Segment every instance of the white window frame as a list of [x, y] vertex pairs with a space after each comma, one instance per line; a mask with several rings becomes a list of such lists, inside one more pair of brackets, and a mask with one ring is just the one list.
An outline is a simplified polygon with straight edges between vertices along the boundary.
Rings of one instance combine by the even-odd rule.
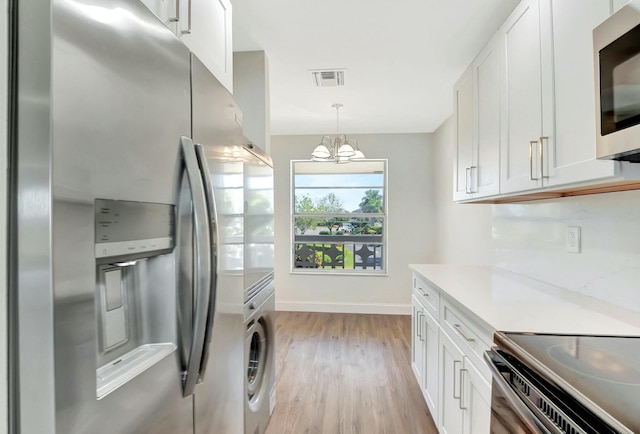
[[[290, 250], [289, 261], [291, 274], [330, 275], [386, 276], [388, 276], [388, 259], [389, 255], [387, 238], [389, 193], [388, 184], [388, 159], [370, 159], [354, 161], [344, 164], [338, 164], [331, 162], [313, 162], [309, 160], [290, 160], [290, 229]], [[309, 169], [317, 167], [318, 173], [326, 173], [326, 169], [345, 174], [358, 173], [353, 171], [355, 165], [361, 165], [366, 168], [365, 163], [370, 163], [369, 167], [382, 164], [383, 168], [383, 213], [362, 213], [330, 214], [336, 217], [382, 218], [382, 238], [380, 242], [382, 253], [380, 268], [352, 269], [343, 269], [337, 268], [333, 269], [295, 268], [295, 246], [301, 242], [296, 242], [295, 225], [295, 217], [317, 217], [319, 214], [295, 214], [295, 193], [296, 189], [295, 180], [295, 165], [301, 163], [310, 163]], [[349, 239], [348, 243], [360, 244], [354, 236], [353, 240]], [[361, 169], [361, 173], [374, 173], [370, 170]], [[341, 187], [328, 187], [338, 189]], [[364, 239], [362, 244], [367, 244]], [[316, 188], [328, 188], [320, 186]], [[372, 188], [379, 188], [378, 185]], [[309, 171], [303, 173], [313, 173]], [[352, 187], [344, 187], [351, 189]]]

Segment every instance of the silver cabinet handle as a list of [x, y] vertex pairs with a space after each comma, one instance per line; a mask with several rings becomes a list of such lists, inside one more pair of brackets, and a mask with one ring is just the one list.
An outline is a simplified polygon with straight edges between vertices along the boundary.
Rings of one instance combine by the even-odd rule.
[[[478, 166], [472, 166], [469, 168], [470, 178], [470, 182], [469, 180], [470, 188], [470, 193], [478, 193]], [[475, 182], [475, 190], [473, 187], [473, 178], [474, 180], [473, 173], [473, 172], [474, 168], [476, 173]]]
[[453, 388], [452, 392], [453, 394], [453, 398], [456, 399], [460, 400], [461, 399], [461, 395], [456, 396], [455, 392], [456, 390], [461, 391], [461, 387], [456, 387], [456, 365], [458, 364], [462, 365], [462, 362], [454, 359], [453, 364]]
[[466, 168], [465, 169], [465, 193], [467, 194], [471, 194], [470, 183], [470, 167]]
[[192, 336], [186, 370], [183, 374], [183, 397], [192, 395], [199, 378], [199, 374], [206, 332], [211, 292], [211, 269], [210, 226], [208, 220], [208, 211], [206, 195], [200, 170], [194, 146], [192, 140], [186, 137], [181, 137], [181, 143], [182, 153], [192, 197], [195, 254], [193, 259], [194, 263], [194, 275], [195, 283], [194, 300], [195, 304], [192, 327]]
[[471, 342], [475, 342], [475, 339], [470, 337], [466, 336], [461, 325], [456, 323], [456, 324], [453, 325], [455, 329], [466, 341]]
[[539, 139], [539, 152], [540, 168], [539, 172], [541, 180], [549, 177], [545, 176], [543, 172], [544, 164], [544, 147], [543, 145], [545, 140], [548, 140], [548, 137], [542, 137], [542, 135]]
[[539, 143], [536, 141], [530, 141], [529, 144], [529, 149], [530, 169], [530, 180], [533, 181], [537, 181], [540, 179], [538, 178], [533, 176], [533, 160], [534, 162], [533, 153], [533, 145]]
[[425, 315], [421, 312], [419, 312], [418, 315], [418, 322], [419, 320], [418, 329], [418, 334], [420, 341], [424, 342], [424, 337], [422, 331], [423, 333], [422, 326], [423, 322], [421, 321], [421, 317]]
[[180, 0], [175, 0], [175, 17], [170, 17], [169, 20], [171, 22], [178, 22], [180, 18]]
[[464, 379], [463, 374], [468, 373], [468, 369], [464, 368], [460, 370], [460, 392], [459, 409], [462, 410], [467, 410], [467, 406], [463, 405], [464, 397]]
[[217, 289], [217, 251], [218, 247], [217, 216], [217, 212], [215, 198], [211, 181], [211, 175], [209, 170], [204, 148], [201, 144], [195, 144], [196, 155], [200, 172], [203, 182], [208, 213], [208, 223], [210, 232], [210, 240], [209, 244], [210, 252], [210, 274], [209, 301], [204, 339], [203, 344], [203, 354], [201, 360], [199, 372], [199, 381], [203, 381], [209, 356], [210, 345], [216, 305]]
[[422, 287], [418, 286], [416, 286], [416, 288], [420, 294], [426, 297], [430, 296], [429, 295], [428, 293], [424, 291]]
[[187, 25], [187, 30], [182, 30], [181, 33], [184, 34], [190, 34], [192, 30], [192, 0], [188, 0], [188, 6]]

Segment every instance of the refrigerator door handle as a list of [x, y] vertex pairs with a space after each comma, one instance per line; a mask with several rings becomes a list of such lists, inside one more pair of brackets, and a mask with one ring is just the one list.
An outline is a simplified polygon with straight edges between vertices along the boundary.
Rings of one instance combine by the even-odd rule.
[[215, 313], [217, 282], [217, 250], [218, 246], [217, 217], [217, 212], [211, 177], [204, 148], [201, 144], [195, 144], [195, 148], [201, 174], [203, 181], [206, 198], [208, 206], [210, 231], [211, 238], [210, 247], [211, 251], [210, 282], [210, 288], [209, 305], [206, 323], [205, 336], [203, 344], [203, 353], [200, 365], [199, 374], [199, 381], [203, 381], [205, 375], [209, 354]]
[[195, 300], [192, 336], [186, 371], [183, 374], [183, 397], [192, 395], [199, 378], [199, 370], [203, 354], [203, 345], [205, 337], [207, 317], [208, 313], [211, 282], [211, 256], [210, 239], [211, 239], [206, 195], [194, 145], [191, 139], [183, 136], [180, 141], [188, 180], [192, 195], [193, 207], [194, 241], [195, 249], [194, 260]]

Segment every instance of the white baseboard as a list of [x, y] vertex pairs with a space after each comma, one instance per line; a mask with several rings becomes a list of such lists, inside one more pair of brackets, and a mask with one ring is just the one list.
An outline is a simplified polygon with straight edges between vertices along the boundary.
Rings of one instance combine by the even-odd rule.
[[331, 313], [349, 313], [372, 314], [411, 315], [411, 304], [390, 304], [386, 303], [376, 304], [346, 303], [320, 303], [308, 302], [286, 301], [276, 301], [276, 311], [320, 312]]

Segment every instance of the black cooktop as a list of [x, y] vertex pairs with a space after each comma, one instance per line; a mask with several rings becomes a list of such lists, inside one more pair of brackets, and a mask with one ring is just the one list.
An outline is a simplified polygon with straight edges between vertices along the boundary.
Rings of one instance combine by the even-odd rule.
[[[558, 385], [588, 406], [595, 404], [634, 433], [640, 433], [640, 337], [586, 336], [519, 333], [502, 333], [538, 363], [538, 372], [546, 369], [551, 372], [539, 372], [544, 376], [559, 380]], [[562, 381], [567, 383], [563, 388]]]

